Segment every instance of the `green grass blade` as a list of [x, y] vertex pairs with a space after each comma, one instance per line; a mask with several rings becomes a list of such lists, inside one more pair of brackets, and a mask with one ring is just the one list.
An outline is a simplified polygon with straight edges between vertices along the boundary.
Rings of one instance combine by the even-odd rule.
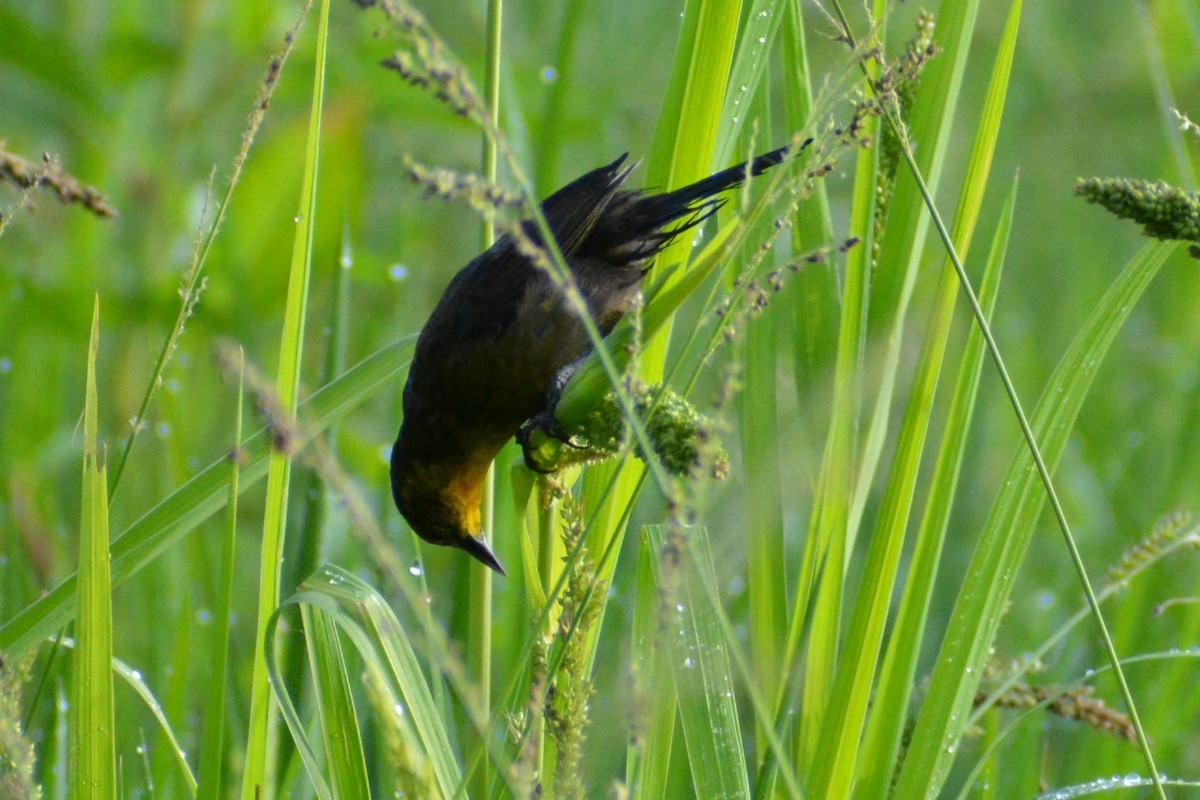
[[234, 421], [234, 456], [228, 459], [228, 489], [225, 526], [215, 596], [217, 600], [209, 649], [207, 694], [208, 700], [202, 728], [199, 797], [209, 800], [216, 800], [222, 796], [221, 789], [223, 770], [226, 693], [229, 672], [230, 634], [233, 593], [237, 522], [237, 503], [241, 465], [244, 391], [244, 376], [239, 376], [236, 411]]
[[[711, 553], [702, 528], [692, 528], [681, 535], [688, 536], [686, 545], [670, 541], [671, 533], [665, 526], [648, 526], [647, 534], [656, 552], [661, 553], [668, 547], [682, 547], [685, 555], [678, 575], [664, 575], [660, 569], [656, 576], [659, 586], [677, 598], [674, 607], [666, 609], [670, 665], [678, 695], [678, 709], [697, 797], [747, 798], [751, 796], [733, 688], [734, 684], [722, 629], [708, 598], [717, 596]], [[652, 563], [661, 565], [657, 556]]]
[[[966, 575], [935, 665], [927, 697], [919, 715], [897, 787], [897, 797], [931, 797], [939, 793], [961, 738], [974, 692], [991, 649], [995, 633], [1046, 496], [1025, 443], [1018, 448]], [[1097, 369], [1134, 305], [1176, 245], [1158, 242], [1146, 245], [1124, 269], [1071, 345], [1048, 382], [1032, 419], [1037, 441], [1041, 442], [1046, 464], [1052, 469], [1064, 451], [1072, 427]]]
[[[681, 88], [676, 106], [669, 95], [660, 117], [646, 183], [670, 189], [686, 185], [710, 173], [716, 151], [741, 10], [741, 0], [693, 0], [685, 5], [685, 20], [676, 54], [672, 87], [679, 83]], [[650, 381], [658, 380], [664, 370], [667, 338], [665, 334], [649, 339], [642, 357], [645, 376]], [[682, 237], [656, 257], [657, 269], [686, 261], [691, 238]]]
[[309, 660], [316, 687], [315, 702], [322, 729], [322, 740], [325, 746], [325, 761], [334, 795], [339, 798], [358, 798], [370, 796], [369, 783], [366, 772], [366, 761], [345, 658], [335, 624], [326, 614], [312, 612], [308, 607], [302, 607], [302, 617], [308, 646]]
[[743, 517], [746, 527], [748, 611], [750, 630], [749, 644], [758, 684], [766, 696], [773, 697], [779, 693], [787, 621], [785, 561], [782, 460], [779, 441], [775, 433], [779, 427], [777, 400], [777, 355], [784, 332], [780, 331], [780, 322], [790, 322], [784, 316], [775, 315], [759, 320], [746, 331], [744, 353], [745, 385], [738, 399], [739, 427], [742, 457], [747, 475], [754, 476], [747, 483]]
[[[290, 265], [276, 387], [278, 403], [285, 414], [294, 417], [299, 403], [300, 370], [311, 270], [312, 242], [314, 232], [328, 34], [329, 0], [322, 0], [318, 20], [314, 79], [303, 177]], [[273, 449], [268, 455], [268, 479], [261, 550], [255, 648], [245, 766], [242, 787], [242, 800], [256, 800], [266, 785], [270, 710], [265, 643], [267, 626], [279, 599], [280, 570], [283, 558], [292, 454]]]
[[[915, 674], [936, 577], [972, 419], [985, 351], [982, 335], [976, 327], [972, 329], [960, 368], [914, 549], [906, 583], [880, 672], [880, 679], [862, 747], [856, 796], [865, 800], [885, 794], [892, 779], [908, 715]], [[980, 300], [990, 317], [998, 292], [1017, 194], [1015, 181], [995, 232], [981, 287]]]
[[[954, 121], [959, 117], [958, 101], [974, 32], [979, 0], [947, 0], [938, 6], [935, 37], [939, 52], [922, 73], [917, 99], [907, 118], [910, 140], [920, 142], [916, 160], [932, 191], [938, 187]], [[884, 238], [881, 242], [871, 310], [872, 320], [888, 321], [905, 309], [913, 278], [928, 234], [930, 216], [921, 199], [919, 188], [905, 169], [898, 169]]]
[[[468, 657], [472, 675], [479, 690], [480, 700], [484, 707], [490, 706], [492, 665], [493, 571], [479, 564], [469, 566], [469, 586]], [[502, 52], [502, 0], [487, 0], [487, 19], [483, 110], [490, 121], [490, 130], [486, 127], [482, 136], [481, 168], [484, 179], [493, 184], [497, 182], [498, 153], [497, 140], [490, 132], [499, 129], [500, 80]], [[494, 547], [495, 521], [496, 468], [494, 464], [487, 470], [481, 511], [483, 540], [490, 547]], [[487, 762], [482, 757], [488, 743], [484, 741], [476, 745], [483, 768], [471, 774], [471, 795], [482, 797], [486, 795], [489, 779]], [[486, 250], [495, 242], [495, 221], [486, 215], [481, 217], [480, 236], [481, 249]]]
[[640, 543], [637, 568], [636, 591], [631, 633], [631, 644], [635, 699], [633, 708], [638, 709], [633, 725], [626, 761], [630, 797], [636, 800], [663, 800], [667, 797], [669, 772], [675, 727], [677, 697], [672, 673], [663, 662], [661, 614], [661, 598], [654, 578], [654, 563], [658, 555], [644, 535]]
[[748, 122], [758, 122], [760, 126], [760, 138], [753, 143], [756, 151], [760, 152], [779, 145], [763, 132], [762, 126], [768, 121], [765, 116], [751, 111], [751, 100], [761, 92], [763, 79], [785, 11], [784, 0], [752, 0], [745, 13], [730, 71], [715, 154], [717, 163], [725, 163], [742, 156], [733, 152], [733, 147]]
[[1051, 475], [1054, 467], [1043, 457], [1037, 434], [1025, 413], [998, 347], [950, 236], [936, 209], [934, 199], [923, 179], [893, 105], [883, 110], [890, 129], [899, 138], [902, 156], [919, 188], [952, 265], [958, 275], [976, 321], [980, 328], [1014, 414], [1020, 426], [1023, 439], [1054, 515], [1078, 578], [1087, 599], [1110, 662], [1141, 752], [1158, 796], [1167, 800], [1149, 740], [1141, 723], [1135, 700], [1120, 664], [1120, 657], [1100, 608], [1077, 542], [1071, 531], [1065, 512], [1054, 488]]
[[[737, 35], [741, 6], [740, 0], [689, 1], [684, 7], [684, 20], [676, 50], [671, 86], [659, 118], [647, 183], [669, 189], [685, 185], [708, 174], [716, 149]], [[660, 266], [675, 263], [687, 249], [687, 242], [680, 242], [659, 257]]]
[[[787, 0], [775, 11], [785, 18], [781, 37], [783, 70], [782, 83], [784, 91], [784, 131], [789, 134], [801, 131], [811, 124], [814, 111], [814, 95], [811, 79], [812, 71], [809, 63], [807, 35], [800, 0]], [[814, 184], [812, 197], [798, 209], [794, 251], [798, 252], [830, 242], [834, 236], [825, 182], [819, 181]], [[808, 269], [797, 278], [803, 279]]]
[[[849, 231], [862, 234], [865, 242], [852, 249], [846, 256], [831, 403], [832, 411], [826, 436], [816, 498], [802, 560], [799, 587], [794, 595], [785, 665], [793, 661], [803, 626], [810, 625], [797, 745], [798, 763], [811, 768], [833, 682], [841, 621], [842, 591], [848, 549], [853, 545], [854, 532], [850, 527], [850, 508], [863, 386], [864, 353], [867, 339], [867, 308], [870, 291], [869, 273], [870, 231], [876, 191], [877, 149], [860, 151], [857, 159]], [[866, 135], [873, 137], [878, 121], [870, 118]], [[810, 620], [806, 609], [811, 600], [814, 604]], [[817, 586], [816, 598], [809, 597]]]
[[[737, 426], [744, 475], [752, 476], [745, 484], [742, 516], [746, 537], [746, 571], [749, 662], [753, 665], [755, 683], [763, 696], [774, 698], [780, 690], [787, 625], [787, 585], [784, 531], [784, 460], [778, 433], [781, 428], [778, 406], [780, 384], [779, 354], [790, 332], [790, 319], [777, 313], [764, 316], [747, 325], [738, 343], [736, 359], [743, 363], [744, 381], [736, 400]], [[756, 115], [757, 133], [772, 142], [769, 120], [769, 82], [756, 75], [757, 91], [752, 95], [739, 88], [745, 84], [734, 77], [734, 92], [741, 95], [737, 108], [741, 116]], [[751, 236], [731, 261], [752, 262], [756, 254], [750, 241], [769, 242], [774, 221], [760, 218], [751, 227]], [[750, 30], [743, 37], [753, 32], [755, 46], [760, 47], [761, 25], [775, 15], [757, 5], [750, 13]], [[767, 749], [766, 732], [756, 727], [754, 749], [760, 764]], [[748, 148], [759, 149], [762, 144], [750, 142], [750, 133], [743, 136]]]
[[[337, 512], [331, 510], [330, 492], [323, 476], [317, 470], [303, 470], [297, 475], [290, 495], [299, 498], [299, 514], [293, 509], [293, 519], [299, 519], [300, 523], [288, 538], [281, 576], [282, 586], [296, 586], [319, 566], [327, 540], [326, 534], [337, 527]], [[325, 328], [326, 349], [320, 373], [320, 381], [325, 382], [344, 372], [346, 340], [350, 334], [349, 303], [350, 275], [353, 259], [348, 222], [343, 220], [340, 254], [332, 265], [332, 275], [322, 269], [333, 285], [333, 295]], [[289, 686], [300, 686], [308, 654], [297, 647], [286, 649], [283, 671]], [[332, 456], [337, 452], [338, 428], [336, 424], [315, 439], [315, 447], [326, 448]], [[284, 769], [297, 767], [285, 740], [277, 760], [287, 765]], [[245, 364], [240, 350], [232, 360], [239, 365]]]
[[[840, 314], [838, 290], [839, 281], [836, 264], [829, 262], [809, 265], [793, 278], [795, 300], [789, 309], [793, 328], [790, 338], [793, 343], [794, 379], [798, 394], [803, 398], [814, 392], [816, 386], [822, 385], [836, 347], [836, 320]], [[805, 26], [799, 0], [788, 0], [781, 12], [786, 17], [781, 38], [783, 57], [784, 129], [790, 132], [803, 130], [810, 121], [814, 108]], [[833, 227], [825, 181], [819, 181], [814, 184], [812, 197], [798, 207], [794, 220], [792, 250], [796, 253], [827, 244], [833, 240]], [[807, 413], [806, 439], [817, 440], [824, 426], [824, 419], [815, 413]]]
[[106, 471], [98, 444], [98, 403], [95, 371], [99, 344], [99, 296], [94, 301], [88, 357], [84, 417], [84, 443], [82, 481], [82, 507], [80, 523], [77, 640], [70, 699], [69, 732], [70, 796], [83, 799], [115, 797], [117, 793], [116, 774], [115, 723], [112, 671], [112, 616]]

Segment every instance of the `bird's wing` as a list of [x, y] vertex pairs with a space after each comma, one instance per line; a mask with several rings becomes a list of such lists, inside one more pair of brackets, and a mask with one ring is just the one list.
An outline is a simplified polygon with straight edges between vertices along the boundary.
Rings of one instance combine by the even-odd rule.
[[[459, 347], [472, 340], [495, 338], [510, 327], [523, 297], [537, 279], [537, 268], [519, 253], [509, 236], [504, 236], [460, 271], [450, 283], [426, 326], [426, 335], [430, 340], [453, 339]], [[636, 163], [625, 165], [628, 154], [624, 154], [609, 165], [592, 170], [554, 193], [542, 203], [543, 212], [564, 256], [569, 258], [582, 246]], [[526, 222], [526, 232], [537, 241], [541, 239], [532, 223]]]
[[[564, 256], [573, 255], [589, 235], [598, 220], [638, 162], [625, 165], [628, 153], [622, 155], [609, 165], [592, 170], [554, 193], [542, 203], [543, 212]], [[536, 235], [536, 229], [528, 229], [532, 235]]]

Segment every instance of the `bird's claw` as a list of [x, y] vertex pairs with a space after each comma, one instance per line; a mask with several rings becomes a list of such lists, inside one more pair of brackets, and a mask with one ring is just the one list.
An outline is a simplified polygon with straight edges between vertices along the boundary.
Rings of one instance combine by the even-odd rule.
[[544, 445], [546, 441], [534, 442], [534, 436], [539, 434], [574, 449], [586, 449], [586, 445], [576, 443], [571, 435], [555, 417], [552, 412], [543, 412], [526, 421], [519, 429], [516, 436], [517, 441], [521, 446], [525, 464], [528, 469], [539, 474], [550, 474], [557, 470], [557, 464], [547, 467], [538, 461], [538, 452]]

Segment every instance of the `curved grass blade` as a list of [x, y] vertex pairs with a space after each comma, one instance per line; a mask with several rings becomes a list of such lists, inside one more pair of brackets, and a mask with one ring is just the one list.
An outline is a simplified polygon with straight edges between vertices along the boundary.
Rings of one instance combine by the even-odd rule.
[[303, 606], [302, 617], [307, 637], [309, 661], [316, 686], [315, 701], [323, 733], [322, 740], [325, 745], [326, 762], [336, 798], [366, 798], [370, 794], [363, 745], [345, 657], [335, 624], [329, 616]]
[[663, 575], [660, 558], [652, 558], [660, 591], [669, 583], [677, 598], [674, 607], [666, 609], [670, 665], [678, 695], [678, 707], [697, 797], [711, 798], [747, 798], [751, 795], [733, 688], [734, 684], [722, 628], [710, 605], [709, 597], [717, 595], [711, 554], [700, 528], [689, 531], [687, 545], [670, 541], [672, 534], [668, 526], [647, 526], [647, 535], [655, 551], [661, 555], [667, 548], [681, 548], [684, 557], [676, 576]]
[[[319, 615], [338, 627], [356, 647], [371, 678], [388, 699], [389, 707], [398, 710], [397, 723], [409, 742], [428, 762], [441, 796], [453, 797], [461, 784], [462, 776], [443, 723], [419, 662], [404, 630], [387, 604], [374, 589], [353, 575], [333, 566], [326, 565], [303, 583], [298, 591], [285, 601], [283, 605], [300, 605], [313, 620]], [[283, 686], [277, 669], [273, 668], [272, 684], [280, 704], [287, 710], [285, 716], [301, 751], [313, 749], [305, 741], [305, 730]]]

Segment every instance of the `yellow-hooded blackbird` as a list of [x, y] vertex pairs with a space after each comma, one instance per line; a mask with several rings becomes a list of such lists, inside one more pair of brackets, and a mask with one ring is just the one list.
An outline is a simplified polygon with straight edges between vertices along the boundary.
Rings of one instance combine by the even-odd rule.
[[[418, 535], [429, 543], [459, 547], [503, 575], [503, 568], [481, 537], [480, 504], [485, 473], [500, 449], [526, 420], [545, 409], [558, 372], [579, 359], [591, 346], [584, 327], [549, 274], [521, 253], [508, 234], [468, 264], [452, 279], [420, 334], [403, 395], [403, 421], [391, 455], [391, 484], [396, 505]], [[669, 193], [655, 194], [621, 188], [636, 164], [626, 165], [626, 155], [573, 181], [544, 200], [542, 211], [598, 329], [605, 335], [614, 328], [639, 288], [653, 258], [677, 237], [703, 222], [725, 202], [714, 196], [781, 162], [789, 149], [783, 147]], [[531, 240], [540, 241], [535, 225], [524, 223]]]

